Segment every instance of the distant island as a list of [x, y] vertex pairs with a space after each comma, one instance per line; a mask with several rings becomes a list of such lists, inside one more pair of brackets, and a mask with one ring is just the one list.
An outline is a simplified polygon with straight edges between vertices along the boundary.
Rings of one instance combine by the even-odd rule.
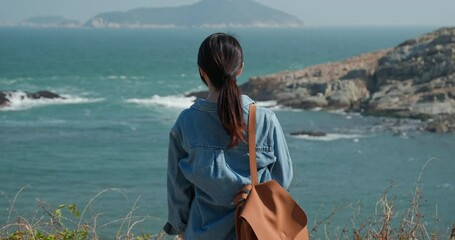
[[20, 23], [19, 22], [19, 26], [28, 27], [33, 27], [52, 28], [73, 28], [82, 27], [83, 25], [84, 24], [76, 20], [71, 20], [61, 16], [35, 16], [37, 17], [32, 17], [25, 20]]
[[10, 27], [14, 25], [9, 22], [10, 21], [0, 20], [0, 21], [0, 27]]
[[161, 28], [184, 27], [196, 28], [225, 27], [299, 27], [303, 26], [303, 22], [297, 18], [286, 13], [270, 8], [251, 0], [203, 0], [192, 5], [177, 7], [149, 8], [139, 8], [124, 12], [112, 12], [102, 13], [95, 16], [88, 21], [84, 26], [96, 28]]
[[304, 25], [302, 21], [296, 17], [281, 11], [266, 6], [251, 0], [202, 0], [194, 4], [176, 7], [144, 8], [138, 8], [127, 11], [117, 11], [101, 13], [84, 22], [68, 19], [62, 16], [39, 16], [31, 17], [17, 24], [12, 24], [5, 21], [0, 21], [0, 27], [22, 27], [45, 28], [225, 28], [229, 27], [238, 28], [290, 28], [301, 27]]

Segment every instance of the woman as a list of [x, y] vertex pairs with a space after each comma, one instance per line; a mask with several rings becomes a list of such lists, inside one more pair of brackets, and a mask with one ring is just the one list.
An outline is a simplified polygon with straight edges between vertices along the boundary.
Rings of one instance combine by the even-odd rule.
[[[171, 235], [180, 234], [188, 240], [195, 239], [201, 240], [226, 239], [235, 239], [234, 215], [236, 207], [233, 203], [234, 196], [242, 187], [250, 182], [248, 147], [246, 140], [246, 128], [249, 105], [255, 103], [248, 97], [240, 94], [236, 79], [242, 73], [243, 65], [243, 53], [239, 42], [232, 36], [222, 33], [216, 33], [207, 37], [202, 43], [199, 49], [198, 60], [199, 71], [202, 81], [208, 86], [209, 92], [207, 99], [198, 99], [190, 108], [183, 111], [170, 131], [170, 138], [168, 158], [168, 221], [163, 230]], [[287, 190], [293, 178], [292, 163], [282, 129], [274, 113], [267, 109], [257, 108], [257, 115], [256, 143], [258, 175], [260, 182], [273, 178]]]

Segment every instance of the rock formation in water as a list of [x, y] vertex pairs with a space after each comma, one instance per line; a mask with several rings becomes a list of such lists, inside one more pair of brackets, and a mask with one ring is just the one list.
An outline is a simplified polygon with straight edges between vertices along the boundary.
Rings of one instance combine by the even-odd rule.
[[[354, 111], [372, 115], [406, 118], [416, 118], [425, 120], [423, 128], [429, 131], [442, 132], [455, 131], [455, 28], [442, 28], [414, 39], [408, 40], [394, 48], [368, 53], [338, 62], [318, 65], [295, 71], [288, 71], [264, 76], [254, 77], [241, 86], [242, 91], [257, 100], [262, 101], [276, 100], [278, 104], [295, 108], [308, 109], [319, 108], [328, 110], [335, 109], [342, 109], [346, 111]], [[192, 95], [201, 97], [205, 94], [197, 93]]]
[[0, 91], [0, 107], [8, 106], [10, 103], [9, 99], [7, 98], [6, 93], [5, 93], [2, 91]]
[[[33, 93], [28, 92], [24, 92], [25, 94], [20, 98], [39, 99], [43, 99], [41, 98], [48, 99], [53, 99], [57, 98], [62, 99], [66, 99], [58, 94], [48, 91], [38, 91]], [[10, 100], [12, 97], [17, 91], [8, 91], [0, 90], [0, 108], [9, 106], [11, 104]]]

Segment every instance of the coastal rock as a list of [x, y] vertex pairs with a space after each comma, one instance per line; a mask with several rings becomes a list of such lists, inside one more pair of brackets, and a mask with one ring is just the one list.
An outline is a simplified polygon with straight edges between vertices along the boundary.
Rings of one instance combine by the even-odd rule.
[[455, 132], [455, 28], [442, 28], [414, 39], [408, 40], [392, 49], [387, 49], [365, 54], [338, 62], [319, 65], [296, 71], [290, 71], [252, 78], [245, 84], [241, 86], [243, 92], [260, 101], [276, 100], [280, 104], [286, 106], [305, 109], [320, 108], [328, 110], [335, 109], [363, 112], [367, 114], [403, 118], [415, 118], [424, 120], [422, 129], [434, 132]]
[[[48, 91], [42, 90], [44, 91], [38, 91], [33, 93], [27, 92], [21, 92], [19, 93], [24, 93], [19, 96], [22, 100], [26, 98], [33, 99], [39, 99], [43, 98], [48, 99], [55, 99], [57, 98], [62, 99], [66, 99], [58, 94]], [[17, 91], [8, 91], [0, 90], [0, 107], [6, 107], [10, 105], [11, 103], [10, 99], [12, 99], [15, 94], [19, 92]]]
[[437, 133], [440, 133], [455, 132], [455, 123], [454, 118], [455, 120], [455, 114], [440, 114], [436, 116], [435, 115], [435, 119], [430, 119], [432, 120], [428, 121], [424, 128], [424, 130]]
[[[439, 29], [414, 39], [407, 40], [392, 49], [386, 49], [361, 55], [337, 62], [318, 65], [295, 71], [288, 71], [250, 78], [248, 82], [240, 86], [242, 92], [249, 95], [257, 101], [267, 101], [274, 100], [280, 105], [296, 108], [307, 109], [318, 108], [328, 110], [337, 109], [360, 112], [370, 115], [403, 118], [411, 118], [423, 120], [419, 129], [435, 132], [455, 132], [455, 27]], [[192, 96], [206, 96], [206, 92], [188, 94]]]
[[55, 93], [48, 91], [37, 91], [39, 92], [32, 93], [28, 93], [27, 95], [29, 98], [36, 99], [44, 98], [51, 99], [60, 98], [64, 99], [63, 97]]
[[326, 133], [317, 131], [309, 131], [303, 130], [305, 131], [294, 132], [290, 133], [290, 135], [295, 136], [300, 136], [305, 135], [303, 136], [319, 137], [323, 137], [327, 135]]
[[378, 60], [378, 68], [376, 72], [375, 86], [376, 91], [370, 100], [368, 112], [379, 113], [401, 117], [420, 117], [429, 118], [436, 115], [443, 114], [455, 114], [455, 28], [444, 28], [424, 35], [412, 41], [409, 40], [401, 44], [390, 53]]
[[263, 76], [251, 78], [247, 83], [241, 86], [241, 90], [255, 99], [261, 101], [277, 100], [278, 104], [291, 107], [307, 109], [316, 108], [354, 110], [359, 110], [362, 103], [370, 98], [370, 90], [374, 76], [374, 72], [377, 67], [377, 60], [391, 51], [391, 48], [379, 51], [365, 54], [338, 62], [318, 65], [301, 70], [284, 72]]
[[6, 93], [2, 91], [0, 91], [0, 107], [8, 106], [10, 103], [9, 99], [7, 97]]

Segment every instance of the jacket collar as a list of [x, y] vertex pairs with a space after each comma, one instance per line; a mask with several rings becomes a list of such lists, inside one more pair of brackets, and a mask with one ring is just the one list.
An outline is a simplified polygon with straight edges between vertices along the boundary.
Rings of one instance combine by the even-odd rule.
[[[197, 99], [191, 107], [191, 108], [203, 111], [210, 112], [217, 112], [217, 103], [215, 102], [208, 101], [204, 99], [199, 99], [201, 98]], [[242, 95], [242, 104], [243, 108], [246, 108], [251, 104], [255, 102], [252, 99], [245, 95]]]

